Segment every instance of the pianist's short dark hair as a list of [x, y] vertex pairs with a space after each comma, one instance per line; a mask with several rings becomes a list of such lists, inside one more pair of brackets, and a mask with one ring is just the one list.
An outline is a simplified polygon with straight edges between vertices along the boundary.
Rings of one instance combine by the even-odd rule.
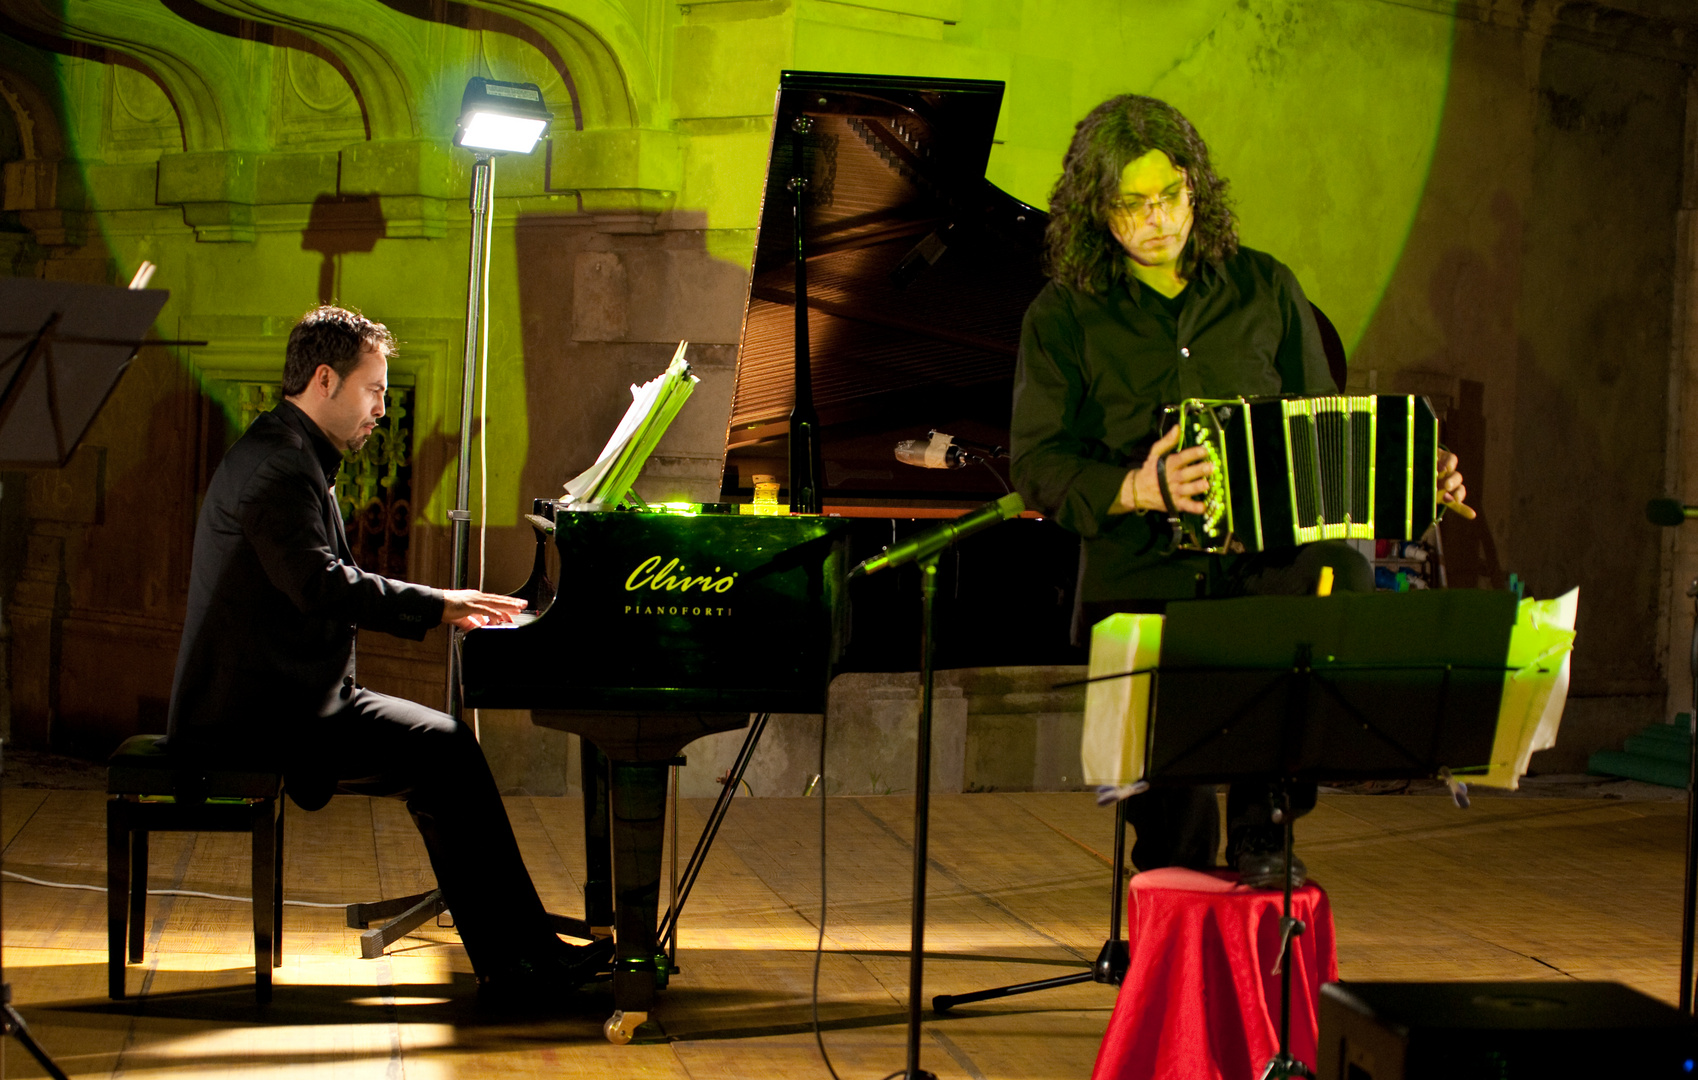
[[366, 347], [377, 347], [387, 359], [395, 350], [394, 338], [384, 325], [367, 319], [358, 312], [331, 305], [320, 305], [304, 315], [290, 332], [281, 384], [282, 394], [287, 397], [299, 394], [307, 387], [319, 366], [328, 364], [339, 378], [345, 378], [356, 365], [360, 354]]
[[1159, 99], [1131, 94], [1110, 98], [1091, 111], [1078, 125], [1064, 159], [1063, 171], [1050, 196], [1050, 220], [1046, 230], [1044, 268], [1052, 279], [1089, 293], [1100, 293], [1127, 276], [1125, 253], [1108, 228], [1110, 202], [1118, 197], [1121, 174], [1128, 163], [1157, 148], [1186, 174], [1191, 192], [1193, 227], [1181, 260], [1181, 272], [1188, 277], [1204, 262], [1218, 264], [1238, 250], [1238, 238], [1225, 180], [1213, 171], [1206, 145], [1192, 124], [1174, 107]]

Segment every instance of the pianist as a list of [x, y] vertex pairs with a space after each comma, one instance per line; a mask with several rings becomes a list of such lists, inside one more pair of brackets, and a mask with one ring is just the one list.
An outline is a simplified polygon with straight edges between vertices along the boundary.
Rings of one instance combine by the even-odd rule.
[[[1013, 479], [1028, 502], [1083, 538], [1076, 635], [1114, 611], [1160, 612], [1171, 599], [1313, 592], [1322, 566], [1333, 566], [1339, 589], [1373, 589], [1368, 561], [1346, 543], [1326, 542], [1238, 557], [1164, 551], [1168, 537], [1162, 477], [1177, 509], [1200, 513], [1210, 467], [1197, 446], [1172, 454], [1178, 431], [1157, 438], [1161, 407], [1186, 398], [1335, 393], [1312, 311], [1292, 271], [1268, 254], [1240, 247], [1226, 190], [1197, 131], [1175, 108], [1153, 98], [1125, 94], [1099, 105], [1078, 125], [1052, 195], [1045, 256], [1049, 281], [1025, 314], [1015, 384], [1011, 438]], [[1125, 810], [1137, 834], [1132, 860], [1139, 868], [1213, 866], [1221, 825], [1213, 788], [1158, 788], [1131, 798]], [[1283, 876], [1282, 833], [1272, 821], [1272, 787], [1265, 784], [1234, 784], [1228, 794], [1228, 861], [1249, 885], [1278, 886]], [[1465, 494], [1453, 454], [1438, 462], [1445, 502], [1461, 502]], [[1292, 793], [1300, 811], [1313, 806], [1314, 786]], [[1299, 885], [1306, 871], [1294, 858], [1291, 873]]]
[[170, 705], [169, 742], [175, 752], [260, 764], [283, 771], [290, 796], [309, 811], [325, 805], [333, 791], [405, 799], [480, 984], [480, 1002], [516, 1002], [575, 989], [604, 957], [605, 946], [570, 948], [551, 932], [482, 751], [469, 730], [441, 712], [365, 689], [355, 679], [355, 635], [360, 627], [418, 640], [439, 623], [466, 628], [510, 620], [522, 602], [473, 590], [444, 591], [366, 573], [353, 564], [333, 488], [344, 451], [361, 448], [383, 414], [392, 339], [385, 328], [349, 311], [326, 305], [306, 314], [287, 339], [281, 405], [258, 418], [226, 454], [211, 481], [200, 512], [193, 548], [189, 601]]

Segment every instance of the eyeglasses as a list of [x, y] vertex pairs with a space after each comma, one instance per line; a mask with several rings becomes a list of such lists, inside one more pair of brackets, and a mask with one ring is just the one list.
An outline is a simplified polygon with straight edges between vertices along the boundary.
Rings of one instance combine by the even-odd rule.
[[1165, 216], [1171, 217], [1189, 206], [1191, 194], [1188, 187], [1182, 187], [1177, 191], [1151, 197], [1129, 196], [1122, 195], [1110, 200], [1107, 206], [1112, 213], [1129, 213], [1136, 219], [1147, 219], [1159, 211]]

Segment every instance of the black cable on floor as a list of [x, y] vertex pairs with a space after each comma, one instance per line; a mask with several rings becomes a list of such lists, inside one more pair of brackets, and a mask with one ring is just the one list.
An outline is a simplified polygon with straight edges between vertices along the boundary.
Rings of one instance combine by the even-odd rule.
[[[827, 824], [825, 779], [826, 749], [826, 728], [822, 717], [817, 775], [814, 784], [820, 802], [819, 825], [820, 878], [820, 911], [813, 970], [811, 1005], [812, 1026], [817, 1046], [832, 1080], [843, 1080], [835, 1070], [824, 1043], [819, 1017], [819, 985], [826, 921], [827, 899]], [[880, 1078], [883, 1080], [893, 1080], [906, 1074], [905, 1067]]]
[[819, 1018], [819, 985], [826, 921], [827, 883], [827, 823], [825, 782], [826, 760], [826, 724], [823, 716], [820, 728], [818, 770], [815, 785], [819, 802], [819, 842], [820, 910], [812, 979], [811, 1011], [813, 1030], [819, 1051], [832, 1080], [841, 1080], [834, 1067], [825, 1046]]

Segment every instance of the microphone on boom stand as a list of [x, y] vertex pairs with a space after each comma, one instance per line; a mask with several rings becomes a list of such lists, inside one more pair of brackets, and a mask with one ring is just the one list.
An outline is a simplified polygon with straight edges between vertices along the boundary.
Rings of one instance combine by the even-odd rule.
[[961, 469], [972, 463], [988, 464], [991, 459], [1008, 457], [1006, 448], [973, 442], [932, 430], [925, 439], [910, 439], [897, 442], [894, 452], [898, 460], [916, 467], [940, 469]]
[[919, 1040], [923, 994], [924, 940], [933, 699], [934, 631], [933, 621], [938, 558], [951, 545], [975, 533], [1018, 515], [1025, 509], [1022, 497], [1012, 492], [995, 501], [885, 549], [882, 553], [865, 560], [849, 573], [851, 579], [911, 563], [920, 564], [921, 618], [920, 708], [916, 733], [914, 818], [908, 992], [908, 1014], [905, 1068], [890, 1075], [908, 1080], [936, 1080], [935, 1075], [920, 1068]]
[[1011, 493], [968, 513], [887, 548], [879, 554], [868, 558], [851, 570], [850, 578], [872, 574], [888, 568], [899, 567], [937, 554], [962, 539], [991, 526], [1018, 516], [1024, 509], [1023, 498], [1017, 493]]
[[1658, 498], [1649, 501], [1646, 508], [1647, 519], [1653, 524], [1665, 527], [1674, 527], [1682, 525], [1689, 519], [1698, 518], [1698, 506], [1685, 505], [1677, 500], [1668, 498]]
[[912, 466], [931, 469], [962, 469], [971, 464], [982, 464], [996, 479], [1005, 492], [1010, 492], [1009, 483], [992, 463], [994, 459], [1009, 457], [1007, 448], [960, 439], [933, 429], [925, 439], [909, 439], [898, 442], [893, 450], [898, 461]]
[[[1693, 1014], [1695, 918], [1698, 914], [1698, 621], [1695, 620], [1691, 653], [1691, 668], [1694, 685], [1694, 710], [1689, 719], [1689, 768], [1688, 785], [1687, 846], [1685, 870], [1679, 1002], [1680, 1013], [1690, 1018]], [[1655, 526], [1677, 527], [1698, 516], [1698, 507], [1686, 505], [1675, 499], [1657, 498], [1649, 501], [1646, 508], [1647, 519]], [[1698, 604], [1698, 579], [1686, 591]]]

